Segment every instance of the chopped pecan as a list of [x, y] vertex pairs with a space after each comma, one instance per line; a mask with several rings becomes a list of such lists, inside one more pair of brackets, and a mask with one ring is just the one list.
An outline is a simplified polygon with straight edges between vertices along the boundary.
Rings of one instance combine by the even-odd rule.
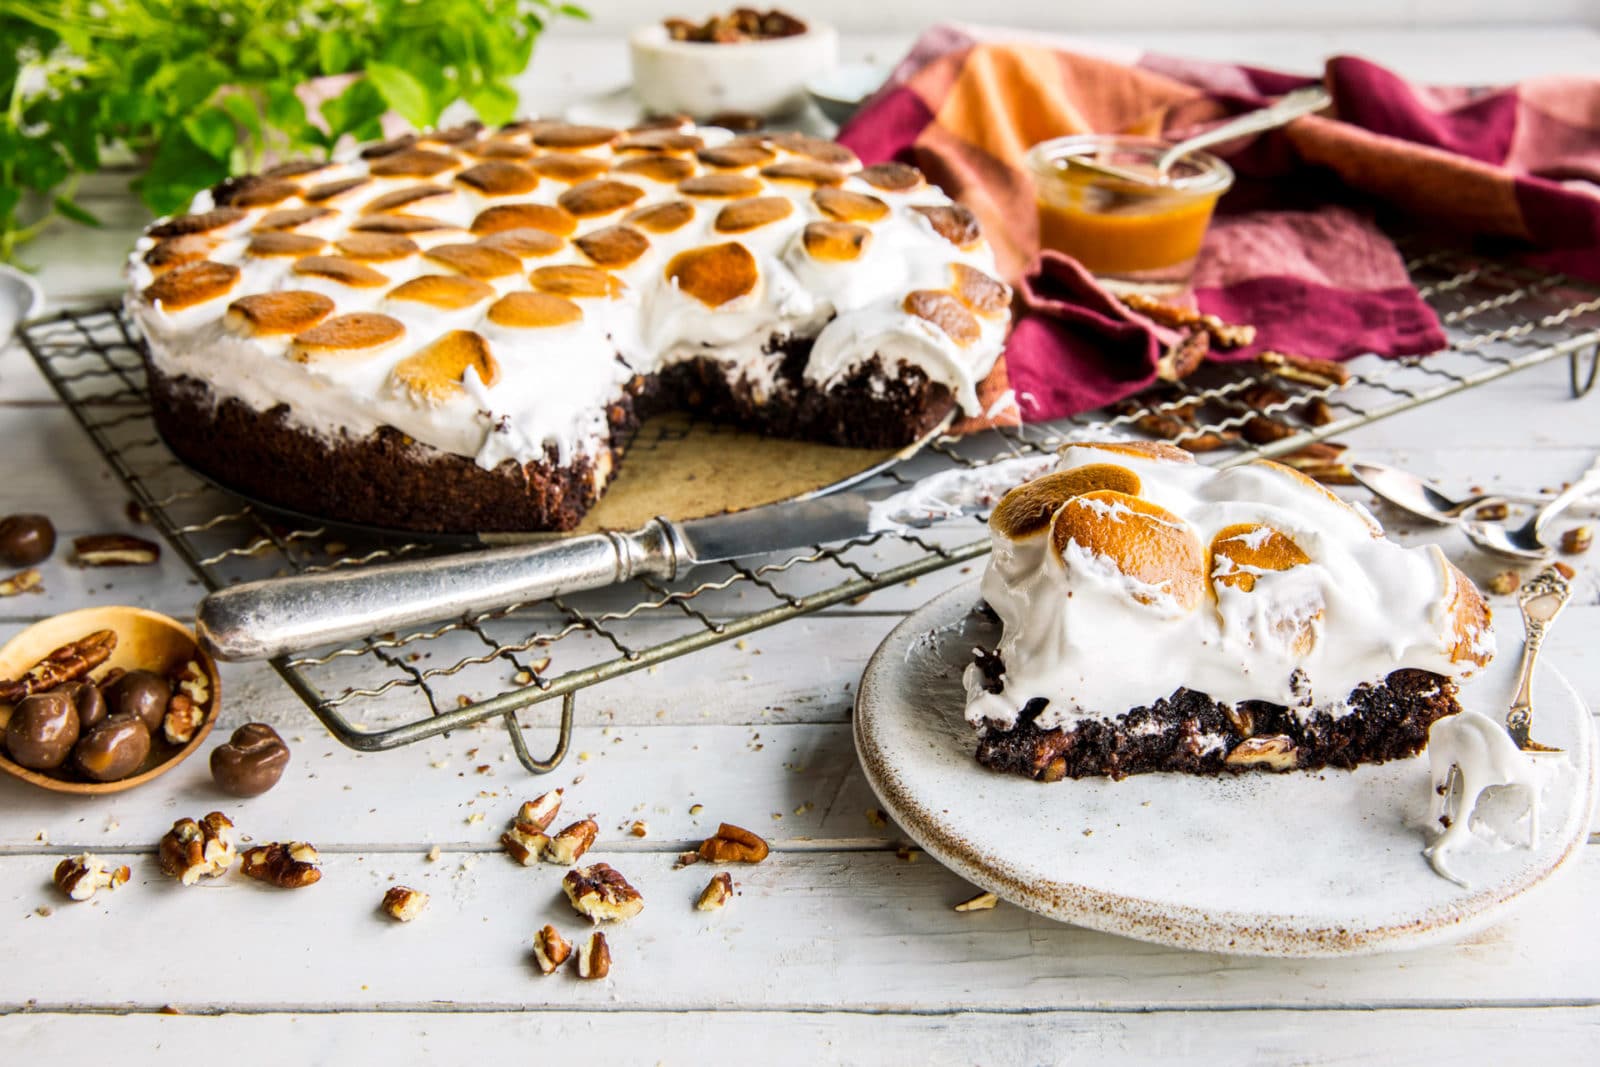
[[1510, 510], [1508, 503], [1496, 501], [1482, 504], [1473, 509], [1471, 516], [1474, 520], [1487, 521], [1500, 521], [1505, 519], [1509, 516]]
[[994, 892], [984, 892], [976, 895], [955, 905], [954, 910], [958, 912], [968, 912], [993, 909], [997, 906], [998, 898]]
[[1293, 452], [1277, 457], [1279, 462], [1292, 467], [1309, 477], [1324, 484], [1341, 485], [1358, 485], [1352, 470], [1340, 458], [1347, 448], [1343, 445], [1325, 441], [1311, 443]]
[[1295, 435], [1298, 431], [1288, 424], [1272, 417], [1260, 414], [1251, 414], [1241, 428], [1242, 436], [1252, 444], [1266, 444], [1282, 440]]
[[570, 866], [583, 856], [593, 844], [598, 834], [598, 825], [593, 819], [585, 819], [571, 824], [549, 839], [542, 852], [542, 858], [547, 862]]
[[531, 801], [524, 802], [519, 811], [515, 820], [518, 825], [525, 825], [539, 831], [547, 830], [560, 810], [565, 790], [558, 788], [543, 794]]
[[400, 922], [409, 922], [416, 918], [426, 907], [430, 899], [427, 893], [404, 886], [396, 885], [387, 890], [380, 905], [382, 911], [393, 919]]
[[320, 880], [319, 857], [315, 848], [304, 842], [279, 843], [275, 842], [250, 848], [242, 854], [241, 870], [244, 875], [286, 889], [295, 889], [312, 885]]
[[570, 870], [563, 879], [563, 889], [575, 910], [595, 922], [624, 920], [638, 914], [644, 906], [642, 897], [618, 871], [603, 862]]
[[30, 668], [18, 679], [0, 684], [0, 703], [14, 704], [31, 694], [51, 689], [84, 676], [109, 658], [117, 643], [117, 636], [112, 630], [104, 629], [60, 646]]
[[131, 873], [129, 867], [125, 865], [108, 869], [98, 857], [87, 852], [61, 860], [54, 872], [54, 883], [60, 891], [74, 901], [86, 901], [101, 889], [114, 890], [127, 882]]
[[589, 980], [605, 979], [609, 974], [612, 960], [606, 938], [602, 932], [594, 931], [587, 940], [581, 943], [578, 949], [575, 965], [578, 977]]
[[553, 925], [545, 925], [535, 936], [533, 944], [533, 955], [536, 963], [542, 973], [546, 975], [553, 973], [568, 959], [572, 952], [572, 945], [563, 938]]
[[184, 693], [176, 691], [169, 699], [166, 711], [162, 720], [162, 732], [168, 742], [175, 745], [185, 745], [191, 740], [206, 718], [205, 710]]
[[1592, 545], [1593, 534], [1591, 528], [1585, 524], [1565, 530], [1560, 539], [1561, 551], [1568, 554], [1580, 554], [1588, 551]]
[[1255, 341], [1256, 327], [1245, 324], [1230, 324], [1214, 315], [1201, 312], [1197, 309], [1165, 303], [1145, 294], [1130, 293], [1119, 297], [1125, 306], [1159, 324], [1177, 329], [1196, 328], [1205, 332], [1211, 343], [1220, 349], [1233, 349], [1247, 346]]
[[43, 593], [41, 573], [35, 568], [28, 568], [0, 580], [0, 597], [9, 597], [31, 592]]
[[712, 862], [724, 863], [729, 862], [758, 863], [767, 858], [769, 851], [768, 843], [759, 836], [746, 829], [722, 822], [714, 836], [703, 840], [698, 851], [700, 858]]
[[157, 564], [160, 558], [160, 545], [133, 535], [110, 533], [84, 536], [73, 539], [73, 558], [77, 565], [87, 567], [128, 566], [145, 566]]
[[1520, 574], [1514, 570], [1504, 570], [1493, 575], [1487, 584], [1488, 589], [1492, 594], [1501, 595], [1508, 595], [1517, 591], [1521, 583]]
[[196, 706], [203, 707], [210, 701], [210, 678], [201, 664], [195, 660], [189, 660], [171, 676], [170, 680], [173, 690], [187, 696]]
[[696, 909], [700, 911], [712, 911], [722, 909], [732, 899], [734, 890], [731, 875], [725, 871], [712, 877], [697, 899]]
[[1325, 426], [1335, 421], [1335, 415], [1331, 406], [1325, 397], [1315, 396], [1306, 402], [1301, 412], [1302, 418], [1309, 424], [1313, 426]]
[[232, 822], [219, 811], [206, 814], [199, 822], [188, 818], [177, 820], [159, 844], [159, 861], [163, 872], [187, 885], [193, 885], [202, 877], [219, 877], [227, 872], [237, 855], [235, 846]]
[[1343, 386], [1349, 381], [1350, 373], [1348, 369], [1336, 361], [1308, 358], [1270, 350], [1261, 352], [1257, 357], [1258, 364], [1268, 372], [1284, 379], [1318, 387]]
[[1232, 768], [1245, 768], [1255, 766], [1264, 766], [1273, 770], [1282, 771], [1294, 769], [1298, 764], [1298, 753], [1292, 739], [1286, 735], [1271, 735], [1243, 740], [1231, 750], [1225, 759], [1225, 765]]
[[1168, 347], [1158, 359], [1157, 376], [1164, 381], [1179, 381], [1189, 376], [1203, 364], [1210, 350], [1210, 337], [1204, 330], [1192, 330]]
[[531, 866], [537, 863], [542, 852], [548, 847], [551, 839], [545, 834], [519, 821], [501, 835], [501, 843], [504, 851], [519, 863], [525, 866]]

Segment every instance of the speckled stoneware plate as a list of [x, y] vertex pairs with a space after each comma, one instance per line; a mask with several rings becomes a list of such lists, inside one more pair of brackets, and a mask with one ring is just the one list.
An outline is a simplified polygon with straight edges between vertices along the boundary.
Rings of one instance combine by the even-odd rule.
[[[1435, 874], [1421, 854], [1429, 795], [1427, 756], [1356, 770], [1212, 778], [1159, 774], [1045, 784], [988, 771], [973, 760], [974, 734], [964, 721], [961, 673], [975, 643], [993, 644], [999, 626], [971, 613], [979, 597], [975, 581], [940, 596], [896, 627], [870, 660], [860, 688], [854, 723], [857, 748], [870, 783], [896, 821], [931, 855], [973, 883], [1023, 908], [1090, 928], [1179, 947], [1243, 955], [1338, 956], [1411, 948], [1455, 938], [1501, 918], [1529, 891], [1549, 879], [1586, 839], [1596, 788], [1595, 734], [1587, 706], [1557, 670], [1543, 665], [1535, 675], [1536, 738], [1567, 751], [1549, 759], [1538, 845], [1529, 851], [1513, 797], [1490, 797], [1480, 809], [1480, 822], [1503, 830], [1513, 845], [1477, 839], [1451, 863], [1472, 888], [1462, 888]], [[1462, 689], [1462, 705], [1498, 716], [1509, 703], [1520, 642], [1507, 635], [1497, 662]]]

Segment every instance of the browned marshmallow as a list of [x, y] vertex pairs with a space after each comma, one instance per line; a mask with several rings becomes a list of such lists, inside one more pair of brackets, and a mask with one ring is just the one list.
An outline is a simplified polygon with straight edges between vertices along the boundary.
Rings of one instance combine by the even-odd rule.
[[248, 336], [292, 335], [302, 333], [326, 319], [334, 309], [334, 302], [325, 295], [309, 291], [284, 290], [251, 295], [238, 299], [228, 306], [224, 319], [227, 328], [237, 334]]
[[304, 363], [336, 361], [354, 361], [367, 358], [394, 344], [404, 335], [405, 327], [398, 320], [386, 315], [370, 312], [356, 312], [328, 319], [296, 336], [289, 353], [292, 360]]

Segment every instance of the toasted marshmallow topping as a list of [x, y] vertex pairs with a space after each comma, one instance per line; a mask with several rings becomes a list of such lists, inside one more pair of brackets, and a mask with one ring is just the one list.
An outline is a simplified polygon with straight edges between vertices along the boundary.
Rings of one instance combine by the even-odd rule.
[[993, 278], [993, 257], [968, 214], [902, 164], [867, 168], [838, 144], [794, 134], [740, 136], [674, 123], [632, 132], [535, 120], [489, 131], [473, 124], [359, 147], [326, 162], [284, 164], [263, 175], [229, 180], [196, 198], [190, 213], [154, 224], [130, 260], [130, 306], [162, 371], [206, 381], [217, 397], [280, 410], [306, 430], [336, 439], [392, 426], [420, 443], [470, 457], [489, 469], [501, 461], [605, 456], [611, 430], [606, 415], [631, 379], [689, 359], [714, 359], [758, 397], [774, 386], [785, 357], [774, 343], [795, 337], [815, 339], [803, 376], [814, 388], [829, 389], [875, 359], [890, 376], [909, 366], [949, 389], [969, 412], [978, 410], [975, 386], [996, 359], [1008, 326], [1009, 289]]
[[1475, 587], [1433, 547], [1408, 549], [1384, 538], [1369, 516], [1292, 469], [1265, 461], [1223, 471], [1197, 465], [1180, 449], [1116, 443], [1067, 446], [1053, 471], [1009, 491], [990, 514], [993, 555], [982, 581], [983, 596], [1002, 621], [1003, 690], [988, 693], [980, 670], [969, 668], [967, 719], [975, 726], [1011, 729], [1030, 700], [1048, 701], [1034, 722], [1043, 730], [1067, 726], [1082, 718], [1112, 718], [1188, 687], [1226, 704], [1263, 699], [1302, 714], [1346, 715], [1348, 694], [1407, 666], [1459, 678], [1485, 664], [1494, 651], [1487, 606]]

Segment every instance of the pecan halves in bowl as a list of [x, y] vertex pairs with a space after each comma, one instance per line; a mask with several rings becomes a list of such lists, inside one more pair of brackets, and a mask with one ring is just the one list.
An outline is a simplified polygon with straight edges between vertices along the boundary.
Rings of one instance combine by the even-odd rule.
[[26, 671], [20, 678], [0, 684], [0, 703], [17, 703], [25, 697], [82, 678], [109, 658], [117, 644], [117, 634], [109, 629], [103, 629], [60, 646]]

